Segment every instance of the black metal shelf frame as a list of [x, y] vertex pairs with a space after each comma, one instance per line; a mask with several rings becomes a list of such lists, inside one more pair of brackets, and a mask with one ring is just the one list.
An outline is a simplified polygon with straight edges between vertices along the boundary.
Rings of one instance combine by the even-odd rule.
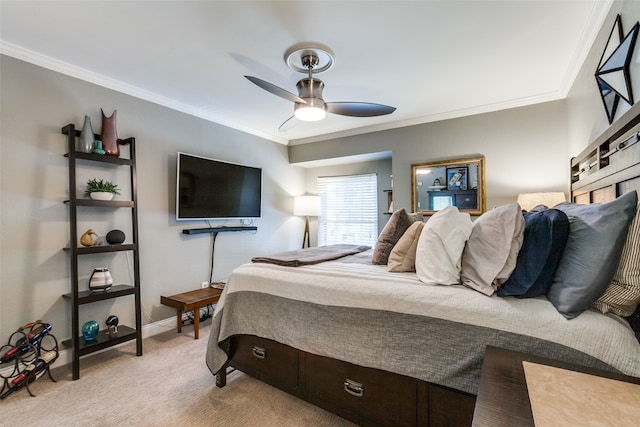
[[[69, 160], [69, 199], [63, 202], [69, 207], [70, 237], [71, 247], [63, 249], [70, 254], [71, 278], [71, 292], [62, 296], [71, 301], [72, 306], [72, 338], [62, 342], [73, 349], [72, 371], [74, 380], [80, 379], [80, 357], [87, 355], [100, 350], [132, 340], [136, 340], [136, 355], [142, 356], [142, 332], [140, 285], [137, 204], [137, 188], [135, 146], [135, 138], [119, 139], [118, 144], [129, 145], [129, 159], [76, 151], [76, 139], [81, 135], [73, 123], [62, 127], [62, 134], [67, 135], [68, 151], [64, 156]], [[132, 210], [131, 217], [133, 234], [131, 243], [88, 247], [77, 247], [78, 238], [77, 225], [79, 208], [89, 207], [110, 209], [127, 208]], [[132, 251], [133, 258], [134, 283], [130, 285], [125, 284], [113, 286], [108, 292], [93, 292], [79, 289], [78, 257], [86, 255], [124, 251]], [[78, 161], [130, 168], [131, 201], [103, 201], [79, 198], [77, 194], [76, 171], [79, 166]], [[134, 295], [135, 317], [135, 328], [119, 324], [117, 334], [107, 334], [106, 330], [101, 331], [95, 340], [86, 341], [82, 338], [79, 316], [79, 307], [82, 305], [130, 295]]]

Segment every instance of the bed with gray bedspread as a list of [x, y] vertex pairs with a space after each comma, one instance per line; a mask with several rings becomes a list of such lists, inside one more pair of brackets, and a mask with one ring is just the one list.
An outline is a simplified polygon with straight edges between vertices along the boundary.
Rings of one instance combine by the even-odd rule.
[[310, 353], [397, 373], [476, 395], [485, 346], [491, 345], [640, 377], [640, 344], [626, 321], [618, 316], [588, 310], [573, 320], [566, 320], [545, 297], [527, 299], [488, 297], [463, 286], [429, 286], [419, 281], [414, 273], [390, 273], [382, 266], [371, 264], [371, 250], [332, 261], [297, 267], [290, 267], [261, 263], [247, 264], [235, 269], [215, 310], [206, 357], [207, 366], [214, 374], [225, 367], [228, 357], [230, 336], [248, 334], [270, 339]]

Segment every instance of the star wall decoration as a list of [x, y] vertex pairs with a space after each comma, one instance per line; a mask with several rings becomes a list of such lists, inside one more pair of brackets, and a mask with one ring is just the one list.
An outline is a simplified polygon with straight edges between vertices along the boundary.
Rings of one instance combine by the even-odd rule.
[[632, 106], [634, 102], [631, 83], [631, 78], [629, 69], [637, 38], [640, 24], [636, 23], [629, 33], [623, 37], [621, 18], [619, 14], [616, 19], [598, 67], [595, 76], [608, 119], [610, 125], [613, 121], [621, 97], [626, 102]]

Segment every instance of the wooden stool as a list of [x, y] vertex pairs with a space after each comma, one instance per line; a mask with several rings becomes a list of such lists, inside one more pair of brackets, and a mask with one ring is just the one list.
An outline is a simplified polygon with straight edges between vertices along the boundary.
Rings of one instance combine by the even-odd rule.
[[161, 304], [176, 308], [177, 312], [177, 327], [178, 333], [182, 333], [182, 316], [183, 312], [193, 310], [194, 312], [194, 331], [195, 339], [199, 339], [199, 319], [200, 321], [199, 309], [207, 305], [218, 301], [221, 295], [222, 290], [214, 288], [208, 287], [178, 294], [167, 297], [161, 295]]

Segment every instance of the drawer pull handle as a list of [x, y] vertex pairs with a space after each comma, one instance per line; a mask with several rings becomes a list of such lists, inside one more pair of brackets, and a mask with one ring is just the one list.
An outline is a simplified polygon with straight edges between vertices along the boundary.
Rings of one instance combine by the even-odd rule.
[[253, 346], [252, 351], [253, 356], [260, 359], [264, 359], [266, 355], [266, 350], [263, 348], [257, 346]]
[[363, 387], [363, 385], [359, 383], [349, 379], [346, 379], [344, 383], [344, 388], [346, 392], [357, 397], [362, 397], [364, 392]]

